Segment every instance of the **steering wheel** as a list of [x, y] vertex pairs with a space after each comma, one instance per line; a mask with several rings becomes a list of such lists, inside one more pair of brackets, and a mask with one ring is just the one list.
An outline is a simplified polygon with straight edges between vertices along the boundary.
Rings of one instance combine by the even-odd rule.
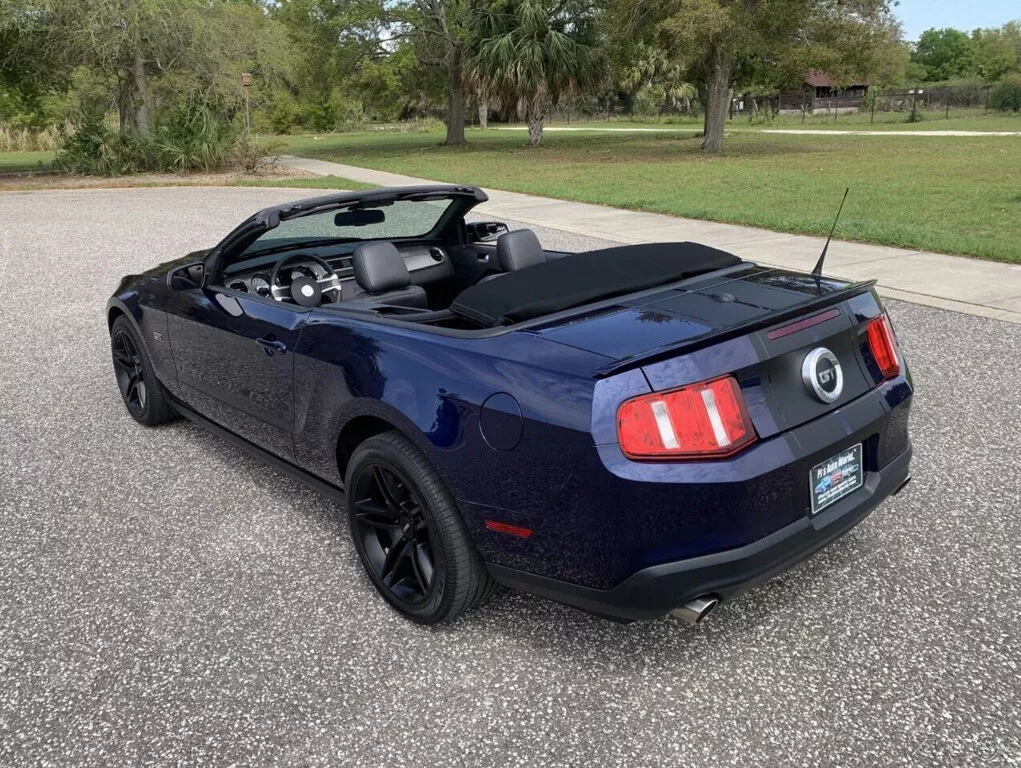
[[[319, 305], [324, 293], [335, 292], [334, 301], [339, 300], [341, 295], [341, 281], [335, 270], [323, 259], [312, 254], [297, 253], [286, 256], [276, 263], [270, 277], [270, 292], [273, 298], [279, 301], [291, 301], [303, 307], [314, 307]], [[296, 261], [313, 262], [323, 267], [326, 272], [325, 277], [318, 279], [304, 275], [292, 280], [289, 286], [283, 286], [279, 280], [281, 269]]]

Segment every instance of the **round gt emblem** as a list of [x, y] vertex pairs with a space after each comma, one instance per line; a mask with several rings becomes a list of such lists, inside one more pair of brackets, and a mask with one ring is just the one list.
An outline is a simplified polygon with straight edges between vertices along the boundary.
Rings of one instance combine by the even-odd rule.
[[802, 379], [809, 392], [820, 401], [824, 403], [834, 402], [841, 395], [843, 388], [843, 376], [841, 367], [838, 359], [828, 348], [818, 347], [810, 352], [804, 360], [802, 367]]

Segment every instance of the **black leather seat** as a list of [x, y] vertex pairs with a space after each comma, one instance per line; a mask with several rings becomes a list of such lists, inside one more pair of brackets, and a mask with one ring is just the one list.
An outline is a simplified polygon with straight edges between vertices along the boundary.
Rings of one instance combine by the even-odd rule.
[[538, 239], [533, 231], [526, 229], [521, 229], [502, 234], [497, 240], [496, 249], [496, 261], [501, 271], [484, 277], [480, 282], [502, 276], [507, 273], [519, 271], [545, 262], [546, 256]]
[[411, 277], [403, 258], [395, 246], [388, 242], [375, 242], [362, 245], [353, 253], [352, 262], [355, 281], [364, 293], [354, 297], [360, 300], [370, 299], [374, 302], [414, 308], [428, 309], [428, 301], [426, 291], [420, 286], [411, 284]]

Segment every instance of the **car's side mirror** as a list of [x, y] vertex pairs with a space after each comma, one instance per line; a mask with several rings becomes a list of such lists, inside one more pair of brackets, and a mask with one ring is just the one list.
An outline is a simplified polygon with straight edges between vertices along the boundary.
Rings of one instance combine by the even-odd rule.
[[499, 222], [472, 222], [466, 224], [468, 242], [472, 243], [494, 239], [500, 235], [509, 231], [508, 227], [505, 223]]
[[167, 280], [168, 285], [171, 289], [178, 290], [184, 290], [198, 288], [203, 285], [205, 274], [205, 270], [203, 262], [197, 262], [175, 268], [168, 273]]

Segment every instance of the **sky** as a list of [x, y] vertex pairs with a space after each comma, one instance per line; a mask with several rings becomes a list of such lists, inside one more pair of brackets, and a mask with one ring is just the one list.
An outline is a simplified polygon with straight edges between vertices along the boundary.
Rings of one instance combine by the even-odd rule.
[[952, 27], [969, 31], [977, 27], [997, 27], [1008, 21], [1021, 18], [1021, 0], [901, 0], [899, 6], [893, 9], [903, 23], [905, 39], [915, 42], [923, 31], [930, 28]]

